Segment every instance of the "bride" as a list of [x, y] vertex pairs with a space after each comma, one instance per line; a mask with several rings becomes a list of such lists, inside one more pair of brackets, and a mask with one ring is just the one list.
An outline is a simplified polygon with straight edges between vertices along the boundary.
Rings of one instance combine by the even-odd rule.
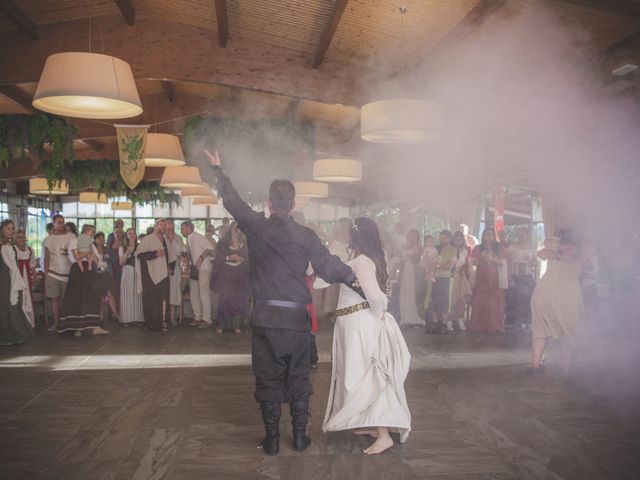
[[[332, 374], [328, 403], [323, 424], [323, 432], [349, 430], [358, 435], [368, 435], [376, 439], [364, 452], [371, 455], [379, 454], [392, 447], [394, 443], [389, 432], [399, 433], [401, 443], [407, 439], [410, 429], [411, 418], [403, 385], [409, 370], [410, 355], [404, 339], [395, 319], [386, 311], [388, 274], [385, 257], [377, 227], [374, 221], [368, 218], [360, 217], [355, 220], [350, 231], [350, 248], [353, 259], [349, 262], [366, 296], [366, 302], [353, 290], [340, 286], [340, 290], [333, 341]], [[316, 285], [323, 282], [317, 279]]]

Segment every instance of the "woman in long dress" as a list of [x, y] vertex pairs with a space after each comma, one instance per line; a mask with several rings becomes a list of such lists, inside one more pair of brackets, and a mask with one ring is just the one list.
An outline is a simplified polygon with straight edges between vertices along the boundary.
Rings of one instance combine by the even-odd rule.
[[581, 342], [584, 318], [584, 308], [580, 277], [582, 271], [590, 269], [593, 263], [581, 252], [579, 236], [570, 230], [562, 230], [560, 234], [559, 249], [547, 241], [544, 249], [537, 254], [539, 258], [548, 262], [546, 272], [535, 287], [531, 300], [533, 346], [531, 368], [536, 369], [540, 368], [544, 352], [551, 338], [561, 341], [563, 369], [566, 373], [570, 370], [573, 352]]
[[217, 334], [222, 334], [223, 329], [232, 330], [239, 335], [245, 326], [249, 311], [249, 303], [250, 295], [247, 241], [245, 236], [239, 229], [237, 223], [233, 222], [218, 245], [213, 270], [213, 288], [218, 294], [218, 320], [219, 324], [216, 330]]
[[27, 288], [22, 291], [22, 300], [23, 310], [27, 316], [32, 327], [35, 327], [35, 314], [32, 297], [32, 291], [33, 273], [38, 264], [33, 250], [26, 242], [26, 232], [23, 230], [18, 230], [15, 236], [15, 244], [17, 255], [18, 268]]
[[138, 245], [136, 232], [132, 227], [126, 231], [124, 242], [119, 251], [119, 262], [121, 266], [120, 297], [120, 323], [125, 326], [144, 323], [142, 304], [142, 294], [137, 292], [136, 282], [135, 259], [135, 255]]
[[419, 234], [417, 230], [410, 230], [407, 234], [407, 243], [399, 249], [398, 255], [402, 266], [401, 268], [399, 288], [400, 318], [400, 323], [403, 325], [420, 326], [426, 324], [420, 316], [418, 312], [418, 299], [422, 299], [425, 297], [421, 293], [423, 284], [419, 264], [422, 253], [422, 248], [420, 244]]
[[14, 223], [10, 220], [4, 220], [0, 225], [0, 341], [0, 345], [7, 346], [22, 343], [34, 335], [33, 329], [22, 307], [22, 295], [27, 287], [18, 269], [17, 260], [17, 252], [11, 241], [14, 231]]
[[479, 332], [505, 332], [504, 308], [504, 292], [500, 287], [500, 270], [502, 263], [506, 258], [504, 250], [498, 242], [494, 228], [487, 228], [483, 233], [481, 243], [473, 249], [472, 260], [477, 269], [469, 330]]
[[368, 454], [379, 454], [392, 447], [393, 443], [390, 432], [399, 433], [401, 443], [407, 440], [411, 426], [411, 418], [403, 385], [409, 370], [410, 354], [402, 334], [393, 316], [386, 312], [388, 276], [385, 257], [376, 224], [370, 219], [361, 217], [356, 219], [350, 233], [350, 246], [355, 258], [349, 262], [366, 296], [366, 301], [351, 289], [341, 285], [333, 341], [332, 374], [329, 397], [323, 425], [323, 432], [349, 430], [354, 430], [354, 434], [369, 435], [377, 439], [364, 452]]

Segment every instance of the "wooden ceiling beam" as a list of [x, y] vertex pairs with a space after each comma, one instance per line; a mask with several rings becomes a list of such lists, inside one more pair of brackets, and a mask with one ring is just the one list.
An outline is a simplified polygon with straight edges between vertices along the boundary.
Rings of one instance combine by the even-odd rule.
[[135, 26], [135, 11], [131, 2], [131, 0], [115, 0], [116, 3], [119, 9], [127, 24], [131, 26]]
[[219, 42], [220, 47], [226, 48], [229, 35], [229, 27], [227, 9], [227, 4], [226, 0], [215, 0], [215, 6], [217, 22], [217, 26]]
[[337, 0], [328, 24], [323, 34], [315, 55], [313, 63], [313, 68], [318, 69], [324, 60], [326, 54], [335, 33], [337, 29], [342, 16], [347, 6], [348, 0]]
[[170, 103], [173, 103], [175, 99], [175, 90], [172, 83], [170, 81], [162, 80], [161, 79], [160, 83], [165, 95]]
[[0, 0], [0, 11], [22, 31], [33, 40], [39, 40], [39, 34], [36, 26], [33, 22], [21, 9], [17, 7], [13, 1], [9, 0]]
[[632, 17], [599, 36], [596, 40], [599, 46], [601, 51], [610, 51], [624, 46], [640, 37], [640, 17]]
[[105, 145], [102, 141], [95, 139], [90, 139], [86, 138], [88, 139], [83, 139], [82, 142], [84, 143], [95, 152], [101, 152], [105, 149]]
[[589, 8], [630, 16], [640, 16], [640, 2], [633, 0], [547, 0], [548, 2], [553, 4], [562, 3], [568, 3]]
[[32, 98], [27, 94], [19, 88], [13, 85], [4, 85], [0, 87], [0, 94], [6, 97], [15, 103], [27, 110], [29, 114], [35, 114], [36, 110], [32, 105]]

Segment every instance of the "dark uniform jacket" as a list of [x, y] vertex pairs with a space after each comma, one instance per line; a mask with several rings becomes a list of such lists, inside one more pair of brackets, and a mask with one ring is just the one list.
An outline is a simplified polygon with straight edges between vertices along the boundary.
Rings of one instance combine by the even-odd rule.
[[305, 281], [305, 273], [310, 262], [316, 274], [329, 283], [351, 283], [354, 278], [352, 270], [337, 257], [330, 254], [313, 230], [299, 224], [288, 215], [282, 214], [273, 214], [267, 219], [263, 213], [254, 211], [240, 197], [220, 167], [211, 167], [218, 180], [218, 192], [224, 201], [224, 207], [232, 215], [247, 238], [251, 288], [257, 305], [253, 315], [253, 326], [297, 330], [309, 330], [309, 319], [305, 309], [300, 309], [261, 305], [262, 301], [275, 300], [294, 302], [304, 306], [311, 303], [311, 296]]

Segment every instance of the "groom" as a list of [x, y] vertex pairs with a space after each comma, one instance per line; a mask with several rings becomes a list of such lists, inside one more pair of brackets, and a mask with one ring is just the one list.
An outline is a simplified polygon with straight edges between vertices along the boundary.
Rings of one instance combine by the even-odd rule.
[[306, 307], [312, 300], [305, 281], [305, 274], [310, 262], [317, 275], [329, 283], [345, 283], [363, 295], [350, 267], [343, 264], [337, 256], [332, 256], [312, 230], [295, 222], [289, 215], [294, 206], [295, 188], [289, 180], [275, 180], [270, 184], [268, 205], [271, 215], [267, 219], [263, 213], [252, 210], [239, 196], [220, 166], [219, 156], [206, 152], [214, 175], [218, 180], [218, 194], [224, 199], [224, 206], [234, 218], [247, 238], [251, 287], [256, 306], [252, 316], [253, 335], [252, 340], [252, 361], [256, 384], [255, 398], [260, 403], [266, 434], [261, 446], [267, 454], [276, 455], [279, 450], [279, 425], [282, 403], [289, 402], [293, 429], [293, 449], [302, 452], [312, 443], [306, 432], [310, 396], [312, 391], [309, 379], [311, 335]]

